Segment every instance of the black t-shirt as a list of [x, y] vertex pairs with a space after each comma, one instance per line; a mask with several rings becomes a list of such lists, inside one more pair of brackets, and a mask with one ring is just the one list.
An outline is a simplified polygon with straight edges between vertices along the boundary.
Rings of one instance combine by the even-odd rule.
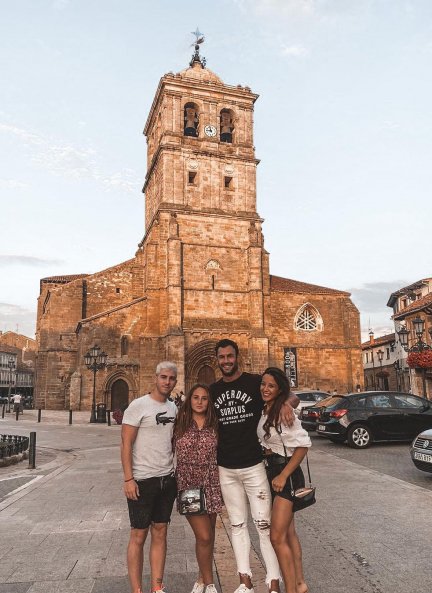
[[225, 382], [221, 379], [210, 386], [210, 393], [215, 407], [219, 422], [219, 434], [217, 459], [218, 465], [228, 468], [234, 469], [250, 467], [260, 462], [262, 458], [262, 452], [257, 435], [257, 427], [263, 407], [263, 403], [260, 391], [261, 376], [244, 372], [237, 380], [230, 382]]

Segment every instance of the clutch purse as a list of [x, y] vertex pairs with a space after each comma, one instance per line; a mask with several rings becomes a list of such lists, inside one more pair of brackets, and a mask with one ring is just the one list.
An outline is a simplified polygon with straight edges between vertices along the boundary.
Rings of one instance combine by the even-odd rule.
[[181, 490], [179, 491], [177, 496], [178, 506], [178, 510], [181, 515], [199, 515], [206, 514], [206, 502], [204, 490], [201, 486], [197, 488], [192, 488]]

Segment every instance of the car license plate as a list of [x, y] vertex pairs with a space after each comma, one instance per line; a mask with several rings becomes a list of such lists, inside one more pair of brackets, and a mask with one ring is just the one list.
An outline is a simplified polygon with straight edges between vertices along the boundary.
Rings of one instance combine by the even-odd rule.
[[323, 425], [318, 425], [317, 430], [320, 431], [325, 431], [326, 427]]
[[414, 458], [418, 460], [430, 463], [432, 463], [432, 455], [424, 454], [425, 453], [414, 452]]

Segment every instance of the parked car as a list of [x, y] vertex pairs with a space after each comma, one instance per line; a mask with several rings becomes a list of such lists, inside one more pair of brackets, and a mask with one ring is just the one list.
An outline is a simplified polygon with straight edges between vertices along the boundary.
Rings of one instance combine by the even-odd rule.
[[[309, 431], [316, 430], [320, 410], [322, 406], [332, 405], [332, 400], [340, 396], [331, 396], [327, 394], [327, 398], [320, 401], [312, 406], [301, 409], [299, 416], [301, 421], [302, 427]], [[339, 402], [339, 399], [334, 400]]]
[[295, 409], [296, 413], [299, 417], [302, 409], [313, 406], [317, 403], [329, 397], [328, 393], [317, 390], [313, 391], [299, 391], [294, 390], [292, 391], [300, 400], [299, 406]]
[[410, 451], [413, 462], [417, 468], [423, 471], [432, 473], [432, 428], [421, 432], [414, 440], [411, 446]]
[[317, 434], [336, 442], [342, 442], [347, 441], [350, 446], [357, 448], [365, 448], [373, 442], [384, 441], [404, 441], [411, 440], [421, 431], [432, 427], [432, 409], [429, 400], [411, 394], [379, 391], [354, 393], [343, 396], [334, 396], [330, 402], [324, 401], [325, 405], [320, 407], [316, 428]]

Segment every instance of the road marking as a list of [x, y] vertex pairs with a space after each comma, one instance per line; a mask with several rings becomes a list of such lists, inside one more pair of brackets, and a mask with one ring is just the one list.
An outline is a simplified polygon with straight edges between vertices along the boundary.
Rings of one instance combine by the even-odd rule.
[[17, 488], [5, 495], [5, 497], [11, 496], [21, 491], [29, 486], [43, 477], [45, 477], [42, 475], [38, 475], [40, 476], [37, 476], [33, 479]]

